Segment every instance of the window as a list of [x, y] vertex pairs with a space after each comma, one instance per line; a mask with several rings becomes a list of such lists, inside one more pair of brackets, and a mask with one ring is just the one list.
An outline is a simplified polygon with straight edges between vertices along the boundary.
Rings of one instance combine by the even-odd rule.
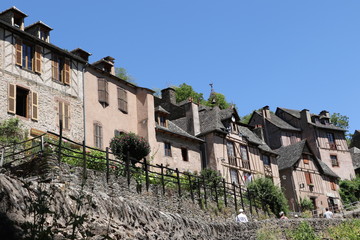
[[61, 101], [59, 101], [58, 106], [58, 112], [59, 120], [59, 124], [62, 124], [62, 128], [68, 130], [70, 129], [69, 125], [70, 117], [70, 108], [69, 104]]
[[70, 85], [70, 62], [69, 60], [59, 56], [55, 54], [53, 54], [52, 59], [52, 76], [53, 80], [61, 82], [67, 85]]
[[248, 169], [250, 169], [250, 163], [248, 157], [247, 147], [242, 145], [241, 144], [240, 148], [242, 163], [242, 167]]
[[183, 161], [188, 161], [189, 160], [188, 157], [188, 149], [184, 148], [181, 148], [181, 152]]
[[339, 166], [339, 161], [338, 163], [337, 155], [330, 155], [331, 162], [332, 166]]
[[115, 130], [114, 132], [114, 136], [117, 137], [125, 133], [123, 131]]
[[27, 118], [31, 115], [31, 119], [34, 120], [38, 120], [38, 96], [36, 92], [30, 92], [30, 90], [21, 87], [14, 84], [9, 84], [8, 91], [8, 112], [20, 116]]
[[165, 156], [167, 156], [171, 157], [172, 156], [171, 149], [171, 144], [167, 142], [165, 142], [164, 145]]
[[331, 190], [337, 191], [336, 190], [336, 183], [332, 181], [330, 183]]
[[303, 173], [305, 174], [305, 177], [307, 185], [313, 184], [312, 180], [311, 173], [307, 172]]
[[309, 157], [307, 154], [303, 154], [303, 163], [305, 164], [309, 164], [309, 160], [310, 162]]
[[266, 165], [270, 165], [270, 159], [268, 155], [262, 155], [263, 164]]
[[294, 144], [298, 141], [297, 140], [296, 136], [292, 135], [291, 137], [290, 135], [290, 144]]
[[329, 144], [330, 149], [336, 150], [337, 149], [334, 135], [333, 133], [327, 133], [327, 136]]
[[98, 101], [103, 105], [101, 106], [105, 107], [109, 105], [109, 98], [108, 85], [108, 81], [104, 78], [98, 78]]
[[234, 143], [230, 141], [227, 141], [227, 148], [228, 158], [229, 164], [236, 166], [237, 166], [237, 162], [235, 153], [234, 148]]
[[239, 185], [238, 171], [235, 169], [230, 168], [230, 172], [231, 182], [237, 184], [235, 185]]
[[118, 94], [118, 109], [123, 112], [126, 113], [128, 112], [127, 98], [127, 94], [126, 90], [122, 88], [118, 88], [117, 90]]
[[15, 47], [16, 55], [16, 65], [20, 66], [24, 69], [37, 72], [37, 73], [41, 73], [42, 53], [42, 48], [39, 46], [35, 45], [35, 46], [22, 41], [21, 39], [16, 39]]
[[103, 140], [102, 125], [99, 123], [94, 123], [94, 143], [96, 148], [102, 149], [103, 145]]
[[156, 120], [157, 124], [161, 126], [166, 128], [168, 127], [167, 122], [167, 118], [165, 114], [157, 113]]

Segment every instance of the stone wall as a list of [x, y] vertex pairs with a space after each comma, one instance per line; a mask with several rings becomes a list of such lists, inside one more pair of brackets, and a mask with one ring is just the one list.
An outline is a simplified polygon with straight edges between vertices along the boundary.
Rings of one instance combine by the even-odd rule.
[[[10, 236], [6, 239], [19, 239], [22, 234], [18, 229], [21, 223], [33, 221], [32, 215], [25, 211], [31, 203], [38, 201], [39, 197], [38, 193], [42, 191], [49, 193], [52, 197], [47, 198], [47, 204], [56, 214], [47, 214], [46, 223], [53, 231], [58, 230], [55, 239], [64, 239], [65, 234], [71, 234], [72, 226], [68, 224], [72, 214], [79, 216], [86, 214], [85, 220], [76, 231], [77, 240], [85, 236], [85, 229], [95, 235], [87, 239], [103, 239], [99, 236], [107, 235], [113, 239], [243, 239], [256, 239], [256, 233], [260, 228], [271, 229], [280, 229], [283, 233], [284, 229], [295, 228], [302, 221], [298, 219], [285, 221], [274, 219], [262, 221], [251, 221], [245, 224], [238, 224], [233, 221], [235, 215], [232, 211], [225, 217], [211, 213], [211, 209], [205, 212], [200, 209], [198, 205], [184, 199], [177, 198], [175, 193], [168, 192], [166, 197], [162, 197], [157, 188], [152, 188], [150, 192], [137, 193], [134, 182], [128, 187], [126, 179], [112, 175], [107, 183], [104, 173], [87, 170], [87, 179], [83, 183], [82, 168], [74, 168], [64, 165], [54, 167], [52, 163], [48, 165], [53, 171], [53, 175], [49, 175], [49, 171], [44, 171], [47, 176], [52, 176], [52, 180], [45, 179], [40, 176], [30, 176], [23, 178], [13, 175], [7, 171], [1, 170], [0, 177], [0, 222], [8, 223], [0, 225], [0, 235], [4, 237], [5, 231]], [[326, 220], [322, 219], [309, 219], [308, 221], [318, 232], [330, 226], [338, 225], [343, 219]], [[82, 205], [78, 204], [76, 199], [82, 199]]]

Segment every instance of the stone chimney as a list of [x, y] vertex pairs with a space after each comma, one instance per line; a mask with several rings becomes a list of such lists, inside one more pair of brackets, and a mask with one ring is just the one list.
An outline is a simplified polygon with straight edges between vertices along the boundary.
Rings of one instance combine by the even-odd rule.
[[89, 56], [93, 55], [92, 54], [87, 52], [84, 50], [80, 48], [77, 48], [73, 50], [72, 49], [71, 53], [80, 57], [87, 62], [88, 62]]
[[199, 114], [198, 105], [190, 101], [184, 105], [186, 113], [186, 119], [187, 123], [186, 124], [187, 132], [195, 136], [199, 134], [200, 132], [200, 123]]
[[168, 87], [170, 88], [168, 88], [161, 90], [162, 96], [162, 100], [173, 104], [176, 104], [176, 94], [175, 89]]
[[300, 112], [300, 117], [301, 121], [305, 121], [307, 123], [311, 123], [311, 117], [309, 111], [310, 110], [304, 109]]
[[262, 109], [262, 113], [263, 117], [267, 119], [271, 119], [270, 110], [269, 111], [269, 106], [264, 106]]
[[258, 137], [264, 141], [265, 141], [263, 129], [262, 125], [258, 124], [254, 127], [253, 131]]

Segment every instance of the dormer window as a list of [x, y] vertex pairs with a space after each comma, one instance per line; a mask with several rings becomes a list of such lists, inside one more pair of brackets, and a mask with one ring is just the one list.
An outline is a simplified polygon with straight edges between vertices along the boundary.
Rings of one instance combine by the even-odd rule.
[[168, 122], [166, 114], [162, 113], [157, 113], [156, 121], [158, 125], [166, 128], [168, 127]]
[[22, 17], [18, 16], [14, 16], [14, 26], [18, 28], [21, 28], [22, 27], [23, 19]]
[[39, 38], [44, 41], [48, 41], [48, 39], [49, 33], [45, 31], [41, 30], [39, 32]]

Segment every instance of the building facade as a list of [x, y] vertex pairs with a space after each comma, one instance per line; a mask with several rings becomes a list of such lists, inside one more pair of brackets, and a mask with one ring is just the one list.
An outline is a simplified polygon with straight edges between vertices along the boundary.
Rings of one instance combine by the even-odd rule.
[[58, 133], [62, 124], [63, 135], [74, 140], [82, 140], [84, 135], [83, 122], [83, 84], [85, 61], [77, 56], [50, 43], [50, 27], [40, 21], [25, 27], [25, 19], [28, 15], [13, 7], [0, 13], [0, 82], [0, 106], [2, 110], [0, 114], [1, 120], [17, 117], [29, 131], [31, 135], [37, 135], [49, 131]]

